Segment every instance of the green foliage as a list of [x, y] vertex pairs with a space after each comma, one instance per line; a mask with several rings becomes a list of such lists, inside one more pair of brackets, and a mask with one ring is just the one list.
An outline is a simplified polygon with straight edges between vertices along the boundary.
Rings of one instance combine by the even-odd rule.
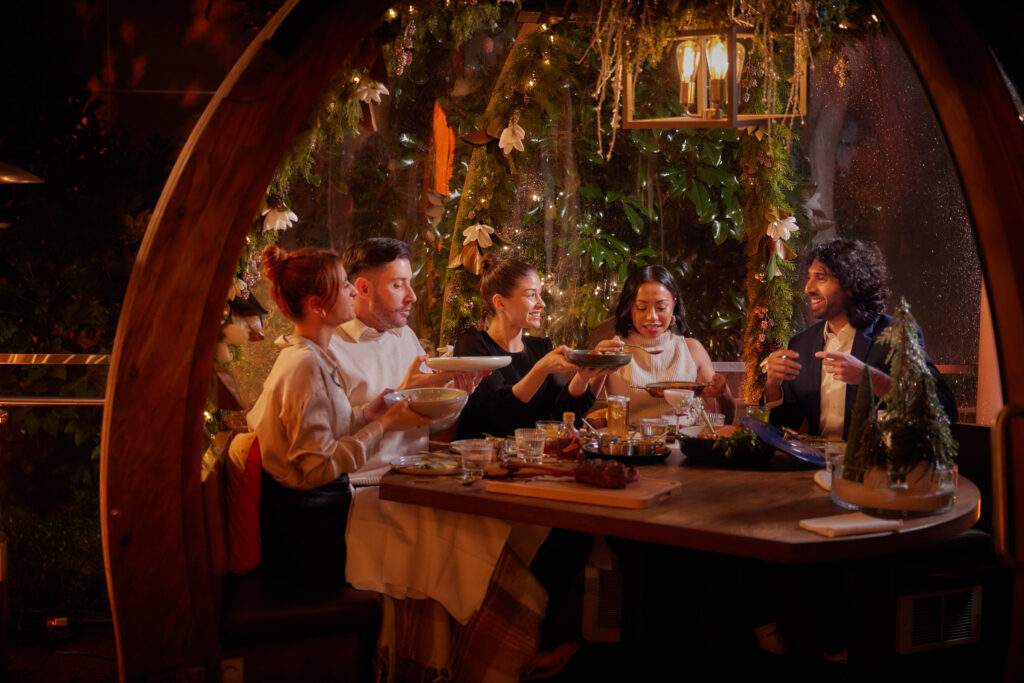
[[870, 366], [865, 364], [850, 418], [844, 462], [843, 477], [849, 479], [863, 480], [864, 470], [884, 466], [887, 456], [878, 419]]
[[887, 408], [882, 427], [890, 436], [889, 464], [896, 472], [908, 472], [921, 462], [930, 464], [952, 464], [958, 447], [950, 432], [949, 419], [938, 400], [935, 379], [928, 370], [924, 351], [919, 338], [919, 329], [903, 297], [895, 310], [896, 322], [879, 336], [879, 342], [889, 346], [887, 361], [891, 364], [892, 387], [883, 399]]

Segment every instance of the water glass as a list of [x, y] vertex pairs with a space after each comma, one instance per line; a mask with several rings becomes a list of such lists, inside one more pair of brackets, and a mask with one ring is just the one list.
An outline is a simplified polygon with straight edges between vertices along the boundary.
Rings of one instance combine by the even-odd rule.
[[494, 452], [494, 443], [489, 439], [468, 439], [461, 444], [460, 449], [463, 467], [466, 471], [465, 479], [473, 480], [481, 478], [486, 467], [492, 460]]
[[846, 445], [845, 441], [825, 441], [822, 445], [822, 449], [826, 462], [826, 471], [831, 474], [833, 470], [834, 463], [837, 456], [845, 455]]
[[545, 430], [533, 428], [520, 428], [515, 430], [516, 446], [519, 457], [527, 463], [538, 464], [543, 461], [546, 436]]
[[614, 434], [628, 439], [629, 433], [629, 405], [630, 399], [626, 396], [607, 396], [607, 403], [608, 418], [607, 433]]
[[707, 414], [710, 421], [715, 430], [722, 428], [725, 424], [725, 416], [723, 413], [713, 412], [708, 412]]
[[668, 427], [667, 421], [663, 418], [643, 418], [640, 423], [640, 433], [642, 438], [647, 439], [658, 439], [662, 438], [666, 435]]
[[758, 404], [746, 404], [740, 414], [750, 417], [764, 423], [768, 423], [769, 417], [770, 409]]

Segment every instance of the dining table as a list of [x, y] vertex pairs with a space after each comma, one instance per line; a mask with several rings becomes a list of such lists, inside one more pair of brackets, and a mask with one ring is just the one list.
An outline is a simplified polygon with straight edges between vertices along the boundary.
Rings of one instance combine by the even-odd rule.
[[[618, 555], [622, 579], [620, 604], [622, 660], [632, 674], [647, 678], [683, 658], [694, 673], [723, 676], [722, 661], [703, 646], [708, 633], [707, 614], [665, 601], [669, 595], [687, 591], [690, 604], [717, 583], [708, 574], [740, 565], [757, 574], [777, 562], [813, 576], [834, 576], [838, 567], [930, 547], [971, 528], [980, 516], [980, 490], [964, 476], [959, 478], [955, 502], [949, 510], [935, 514], [903, 518], [896, 530], [829, 537], [800, 528], [799, 521], [849, 513], [832, 501], [828, 492], [814, 480], [821, 468], [778, 450], [767, 464], [755, 469], [704, 464], [688, 460], [675, 444], [663, 463], [638, 467], [641, 479], [679, 483], [667, 494], [651, 501], [648, 507], [626, 508], [489, 491], [486, 479], [467, 484], [452, 478], [420, 476], [390, 472], [381, 479], [379, 493], [381, 499], [606, 536]], [[740, 600], [748, 600], [762, 584], [756, 580]], [[741, 558], [723, 565], [712, 558]], [[699, 614], [700, 618], [680, 618], [681, 614]]]
[[679, 482], [667, 496], [642, 509], [628, 509], [578, 502], [546, 499], [488, 491], [485, 479], [467, 485], [453, 478], [428, 478], [390, 472], [379, 482], [382, 499], [626, 539], [781, 563], [804, 563], [856, 559], [924, 548], [971, 528], [980, 516], [980, 491], [969, 479], [960, 476], [953, 508], [936, 514], [903, 518], [899, 529], [884, 532], [828, 537], [800, 528], [799, 521], [846, 513], [814, 479], [817, 468], [780, 451], [763, 467], [751, 469], [692, 463], [675, 446], [663, 464], [639, 466], [640, 478]]

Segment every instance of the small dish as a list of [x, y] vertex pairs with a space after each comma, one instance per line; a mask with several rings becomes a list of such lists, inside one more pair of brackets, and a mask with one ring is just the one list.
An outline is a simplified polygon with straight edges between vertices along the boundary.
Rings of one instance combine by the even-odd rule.
[[423, 476], [456, 475], [463, 471], [458, 461], [454, 458], [447, 458], [423, 454], [398, 456], [390, 462], [391, 468], [401, 473]]
[[511, 361], [511, 356], [467, 356], [465, 357], [444, 357], [428, 358], [425, 362], [428, 367], [440, 371], [474, 371], [495, 370], [509, 365]]

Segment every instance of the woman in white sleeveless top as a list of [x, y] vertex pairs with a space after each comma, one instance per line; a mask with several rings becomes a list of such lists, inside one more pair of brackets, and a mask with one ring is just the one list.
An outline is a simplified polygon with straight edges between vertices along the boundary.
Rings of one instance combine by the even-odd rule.
[[608, 395], [624, 395], [630, 398], [630, 421], [651, 417], [658, 417], [672, 411], [665, 399], [651, 397], [643, 387], [653, 382], [673, 380], [682, 381], [697, 381], [708, 384], [701, 395], [709, 410], [725, 413], [727, 421], [731, 420], [735, 409], [734, 400], [723, 376], [715, 372], [709, 355], [699, 341], [684, 336], [685, 314], [675, 280], [668, 270], [661, 266], [646, 266], [633, 270], [624, 283], [615, 315], [616, 337], [612, 340], [652, 349], [661, 349], [661, 354], [651, 355], [634, 349], [632, 362], [607, 378]]

